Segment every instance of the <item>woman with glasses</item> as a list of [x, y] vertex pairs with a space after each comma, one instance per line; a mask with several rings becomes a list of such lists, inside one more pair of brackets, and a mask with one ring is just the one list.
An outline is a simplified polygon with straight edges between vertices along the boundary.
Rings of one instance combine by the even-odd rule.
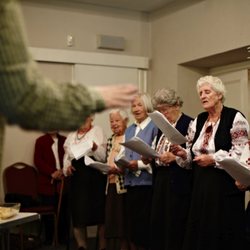
[[[184, 236], [190, 201], [191, 189], [191, 171], [181, 168], [176, 162], [176, 157], [170, 151], [170, 142], [166, 136], [159, 129], [153, 142], [152, 146], [160, 155], [160, 157], [154, 160], [148, 159], [142, 157], [144, 164], [152, 163], [153, 171], [153, 192], [151, 218], [151, 248], [154, 250], [181, 250]], [[157, 91], [151, 100], [154, 108], [164, 115], [167, 120], [182, 134], [186, 136], [188, 129], [188, 127], [192, 121], [192, 118], [182, 113], [180, 109], [182, 106], [183, 102], [176, 92], [173, 89], [165, 88]]]
[[237, 110], [230, 108], [224, 106], [226, 90], [224, 85], [219, 78], [211, 76], [206, 76], [199, 79], [197, 83], [197, 89], [201, 103], [206, 112], [201, 113], [195, 120], [189, 130], [188, 138], [190, 143], [189, 148], [185, 150], [180, 146], [171, 146], [171, 150], [177, 157], [178, 164], [185, 168], [193, 168], [193, 187], [186, 233], [183, 248], [185, 250], [204, 250], [245, 249], [246, 238], [245, 237], [245, 210], [244, 203], [245, 195], [236, 184], [234, 179], [224, 170], [220, 166], [218, 159], [227, 156], [239, 160], [242, 154], [244, 147], [248, 141], [249, 126], [247, 121], [241, 113]]

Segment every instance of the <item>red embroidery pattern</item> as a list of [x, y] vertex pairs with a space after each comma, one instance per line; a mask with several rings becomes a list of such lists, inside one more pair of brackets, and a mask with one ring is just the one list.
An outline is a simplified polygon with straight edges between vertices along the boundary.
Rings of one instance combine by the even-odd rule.
[[208, 146], [208, 141], [211, 136], [213, 132], [214, 127], [220, 118], [221, 116], [221, 112], [220, 115], [219, 115], [214, 123], [211, 123], [208, 127], [208, 124], [210, 120], [210, 116], [208, 116], [205, 126], [205, 133], [202, 147], [200, 151], [203, 154], [207, 154], [207, 150], [206, 149]]
[[250, 165], [250, 159], [249, 157], [246, 161], [246, 164], [249, 165]]
[[[163, 135], [160, 140], [158, 144], [156, 152], [160, 153], [158, 154], [164, 154], [162, 153], [168, 152], [169, 143], [171, 143], [166, 139], [165, 135]], [[158, 159], [160, 158], [156, 158], [155, 160], [157, 165], [165, 165]]]
[[244, 121], [240, 120], [242, 121], [238, 121], [234, 123], [233, 122], [233, 126], [237, 125], [241, 125], [245, 126], [246, 122], [245, 124], [245, 121]]
[[237, 139], [241, 137], [245, 137], [248, 136], [247, 131], [245, 130], [238, 130], [240, 131], [236, 131], [231, 134], [231, 136], [233, 140]]

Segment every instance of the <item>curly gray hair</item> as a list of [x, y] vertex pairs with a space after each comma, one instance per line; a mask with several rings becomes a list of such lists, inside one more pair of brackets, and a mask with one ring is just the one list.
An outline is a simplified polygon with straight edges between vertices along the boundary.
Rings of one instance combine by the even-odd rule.
[[209, 76], [202, 77], [197, 81], [197, 85], [196, 86], [198, 94], [199, 94], [199, 91], [200, 87], [207, 83], [209, 83], [213, 90], [218, 94], [222, 94], [222, 97], [221, 102], [224, 103], [226, 99], [226, 91], [225, 86], [222, 81], [217, 77], [211, 76], [207, 75]]
[[164, 89], [159, 89], [152, 98], [151, 101], [154, 108], [155, 109], [156, 109], [164, 105], [171, 106], [178, 106], [182, 107], [183, 103], [182, 99], [179, 96], [175, 90], [168, 88], [162, 88]]

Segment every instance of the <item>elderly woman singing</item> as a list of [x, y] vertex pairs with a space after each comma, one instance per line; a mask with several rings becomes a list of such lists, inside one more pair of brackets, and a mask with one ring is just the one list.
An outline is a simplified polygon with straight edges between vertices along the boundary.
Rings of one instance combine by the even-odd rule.
[[[130, 246], [132, 250], [143, 250], [150, 249], [150, 225], [151, 203], [152, 172], [151, 166], [143, 164], [140, 155], [127, 148], [122, 147], [122, 155], [125, 155], [130, 162], [127, 166], [125, 178], [125, 185], [127, 189], [128, 212], [129, 216], [129, 230]], [[151, 146], [152, 142], [155, 137], [158, 128], [147, 114], [148, 113], [153, 112], [153, 109], [150, 96], [146, 93], [138, 93], [135, 100], [132, 103], [131, 111], [136, 121], [125, 131], [125, 141], [129, 140], [134, 136], [138, 137]]]
[[[151, 221], [151, 249], [156, 250], [161, 250], [165, 249], [170, 250], [181, 250], [183, 243], [191, 196], [191, 181], [192, 171], [180, 167], [176, 162], [176, 156], [171, 153], [170, 148], [170, 141], [159, 129], [151, 147], [154, 149], [160, 154], [160, 157], [154, 160], [142, 158], [144, 164], [151, 163], [153, 168], [153, 183]], [[180, 111], [183, 104], [181, 97], [173, 89], [165, 88], [157, 91], [151, 100], [154, 108], [164, 115], [164, 116], [183, 136], [187, 135], [188, 128], [193, 119]], [[185, 147], [185, 144], [181, 146]]]
[[224, 106], [226, 89], [219, 77], [207, 76], [199, 79], [197, 83], [197, 89], [202, 106], [207, 111], [200, 114], [189, 128], [188, 138], [191, 146], [185, 150], [180, 146], [171, 146], [171, 150], [177, 157], [178, 164], [185, 168], [193, 168], [193, 190], [187, 227], [183, 249], [186, 250], [206, 250], [245, 249], [244, 202], [244, 192], [240, 191], [235, 184], [235, 181], [225, 170], [221, 169], [218, 159], [222, 151], [226, 155], [238, 160], [248, 140], [249, 125], [247, 121], [241, 113], [237, 110]]
[[124, 186], [124, 177], [125, 172], [123, 172], [115, 165], [114, 160], [115, 156], [119, 160], [119, 154], [121, 147], [119, 143], [123, 141], [125, 132], [128, 122], [128, 115], [125, 109], [114, 109], [110, 111], [109, 119], [110, 117], [110, 126], [113, 133], [109, 139], [107, 145], [107, 164], [113, 167], [108, 172], [108, 177], [106, 193], [107, 195], [106, 199], [105, 222], [105, 238], [119, 238], [120, 240], [122, 250], [129, 250], [128, 233], [127, 229], [127, 225], [126, 196], [127, 190]]
[[85, 156], [77, 160], [75, 158], [71, 150], [72, 146], [87, 143], [92, 140], [93, 144], [91, 150], [86, 154], [90, 157], [97, 161], [104, 162], [106, 155], [106, 145], [107, 141], [106, 136], [102, 128], [98, 126], [93, 126], [92, 123], [94, 116], [93, 115], [86, 119], [85, 123], [76, 131], [69, 133], [64, 145], [65, 150], [63, 171], [66, 176], [71, 176], [70, 194], [71, 212], [75, 237], [77, 241], [79, 250], [87, 250], [87, 231], [86, 227], [89, 225], [98, 225], [98, 232], [100, 243], [100, 249], [107, 249], [107, 243], [104, 237], [104, 225], [105, 203], [105, 195], [106, 177], [99, 171], [90, 167], [85, 165]]

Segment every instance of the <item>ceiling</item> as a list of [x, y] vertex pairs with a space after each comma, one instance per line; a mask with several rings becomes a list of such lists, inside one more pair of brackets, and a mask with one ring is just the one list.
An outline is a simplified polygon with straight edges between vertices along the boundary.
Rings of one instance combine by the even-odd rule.
[[102, 6], [118, 8], [132, 10], [146, 12], [150, 12], [158, 9], [172, 2], [177, 1], [175, 0], [67, 0], [73, 2], [78, 2], [90, 4], [98, 5]]

